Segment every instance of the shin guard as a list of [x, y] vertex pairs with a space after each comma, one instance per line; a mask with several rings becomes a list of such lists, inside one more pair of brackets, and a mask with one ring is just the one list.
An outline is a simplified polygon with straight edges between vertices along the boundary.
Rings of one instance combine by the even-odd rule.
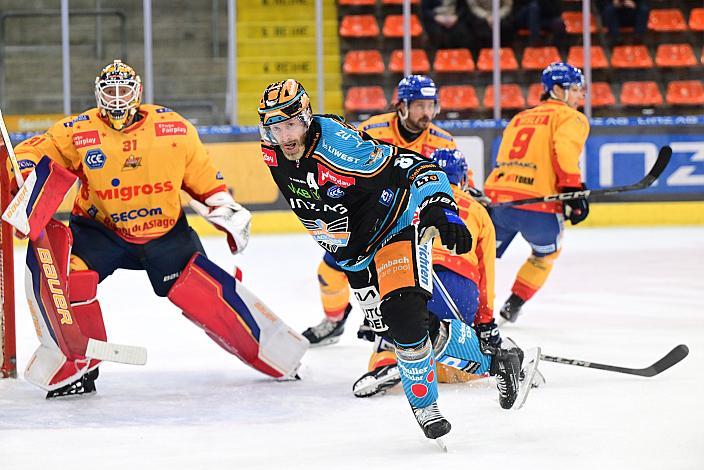
[[475, 374], [482, 374], [488, 372], [491, 364], [491, 356], [482, 352], [478, 338], [473, 328], [460, 320], [452, 319], [454, 320], [443, 320], [441, 325], [440, 334], [438, 340], [436, 356], [438, 362], [462, 371]]
[[396, 344], [397, 361], [404, 392], [411, 406], [415, 408], [424, 408], [436, 402], [438, 397], [438, 387], [436, 377], [436, 371], [432, 345], [428, 336], [416, 344], [406, 345]]
[[269, 376], [286, 379], [294, 377], [302, 357], [309, 345], [307, 340], [288, 326], [268, 309], [264, 303], [235, 279], [201, 254], [196, 253], [191, 259], [176, 282], [169, 291], [168, 298], [183, 311], [184, 315], [204, 330], [215, 342], [250, 366]]

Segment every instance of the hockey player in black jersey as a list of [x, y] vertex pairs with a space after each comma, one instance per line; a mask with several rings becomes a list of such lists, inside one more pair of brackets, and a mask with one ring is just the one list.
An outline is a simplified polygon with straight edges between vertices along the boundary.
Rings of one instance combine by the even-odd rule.
[[417, 153], [378, 141], [348, 125], [336, 116], [313, 116], [308, 95], [297, 80], [289, 79], [273, 83], [265, 89], [259, 107], [263, 158], [284, 198], [318, 244], [326, 250], [346, 273], [354, 294], [368, 322], [376, 332], [384, 332], [394, 340], [402, 385], [418, 423], [428, 438], [436, 439], [448, 433], [451, 425], [440, 413], [437, 406], [438, 391], [435, 364], [436, 359], [469, 372], [495, 370], [501, 374], [500, 401], [503, 408], [510, 408], [517, 397], [520, 364], [516, 356], [481, 344], [475, 333], [461, 322], [450, 324], [442, 350], [434, 353], [431, 340], [438, 332], [429, 332], [429, 316], [426, 304], [432, 293], [432, 239], [437, 236], [448, 249], [460, 254], [471, 250], [472, 237], [461, 219], [446, 174], [435, 164]]

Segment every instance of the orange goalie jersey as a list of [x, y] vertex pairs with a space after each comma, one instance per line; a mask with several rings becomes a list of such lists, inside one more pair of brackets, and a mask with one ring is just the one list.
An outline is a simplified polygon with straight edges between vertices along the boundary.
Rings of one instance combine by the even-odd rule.
[[368, 133], [373, 138], [420, 153], [427, 158], [436, 150], [440, 148], [456, 149], [456, 144], [452, 136], [431, 122], [427, 129], [420, 134], [413, 142], [406, 142], [401, 135], [398, 128], [399, 124], [398, 116], [396, 112], [392, 112], [373, 116], [359, 125], [358, 129]]
[[63, 119], [52, 126], [45, 134], [28, 139], [17, 146], [15, 150], [21, 170], [30, 170], [45, 154], [80, 177], [81, 185], [72, 210], [74, 214], [97, 220], [131, 243], [145, 243], [166, 233], [173, 227], [182, 213], [180, 195], [181, 188], [201, 202], [214, 193], [227, 190], [222, 177], [213, 164], [198, 136], [195, 127], [177, 113], [163, 107], [154, 105], [140, 105], [137, 121], [121, 131], [114, 130], [101, 118], [97, 108]]
[[[521, 112], [514, 117], [504, 131], [497, 157], [496, 167], [487, 178], [485, 185], [485, 192], [495, 203], [550, 195], [559, 192], [561, 188], [572, 188], [581, 187], [581, 175], [579, 167], [579, 158], [590, 129], [588, 119], [580, 112], [559, 101], [550, 100], [535, 107]], [[561, 212], [561, 203], [542, 203], [520, 206], [520, 209], [548, 212]]]

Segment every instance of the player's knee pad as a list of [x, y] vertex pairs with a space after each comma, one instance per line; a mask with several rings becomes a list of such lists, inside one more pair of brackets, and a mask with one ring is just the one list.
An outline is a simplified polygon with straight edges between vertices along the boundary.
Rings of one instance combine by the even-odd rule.
[[[60, 388], [77, 380], [87, 372], [98, 367], [101, 361], [92, 359], [82, 358], [71, 360], [67, 359], [53, 339], [53, 332], [49, 323], [38, 315], [30, 308], [38, 336], [42, 343], [32, 356], [25, 371], [25, 378], [30, 382], [48, 391]], [[81, 331], [86, 336], [104, 341], [108, 340], [99, 303], [96, 298], [98, 275], [95, 271], [87, 270], [70, 273], [68, 279], [68, 289], [71, 312]]]
[[427, 335], [429, 326], [429, 316], [426, 304], [427, 300], [423, 293], [414, 291], [397, 291], [384, 298], [380, 307], [383, 320], [388, 327], [391, 338], [398, 344], [414, 344], [421, 340]]
[[349, 297], [350, 291], [347, 277], [344, 272], [329, 265], [325, 261], [321, 261], [318, 270], [318, 277], [321, 299], [326, 316], [333, 320], [339, 321], [344, 315], [345, 310], [349, 302]]
[[289, 327], [275, 315], [253, 294], [231, 276], [200, 253], [195, 253], [168, 294], [168, 298], [183, 311], [184, 315], [201, 328], [218, 344], [226, 350], [240, 358], [244, 362], [259, 371], [276, 378], [288, 378], [293, 377], [308, 346], [307, 340]]

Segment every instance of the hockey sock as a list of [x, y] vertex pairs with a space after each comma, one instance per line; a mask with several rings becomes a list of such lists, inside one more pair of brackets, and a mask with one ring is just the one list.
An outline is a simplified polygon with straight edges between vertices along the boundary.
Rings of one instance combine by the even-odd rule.
[[427, 336], [415, 344], [404, 344], [396, 343], [396, 351], [397, 361], [404, 392], [411, 406], [415, 408], [424, 408], [436, 402], [438, 395], [438, 390], [432, 344]]
[[492, 356], [482, 352], [479, 340], [473, 328], [460, 320], [452, 319], [454, 320], [443, 320], [441, 327], [441, 332], [438, 339], [436, 347], [437, 351], [436, 353], [437, 361], [445, 365], [467, 372], [477, 374], [482, 374], [488, 372], [490, 368]]

